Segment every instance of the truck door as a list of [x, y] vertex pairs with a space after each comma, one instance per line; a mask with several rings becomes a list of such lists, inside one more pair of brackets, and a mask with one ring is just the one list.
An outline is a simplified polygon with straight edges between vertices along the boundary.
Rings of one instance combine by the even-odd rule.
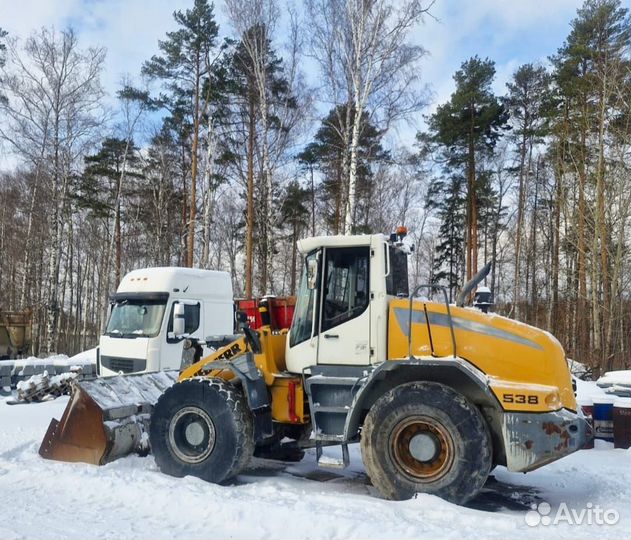
[[370, 263], [370, 246], [359, 246], [355, 247], [325, 248], [320, 299], [318, 345], [318, 364], [365, 365], [370, 364], [370, 277], [369, 273]]
[[161, 356], [161, 365], [160, 369], [180, 369], [182, 360], [183, 346], [183, 342], [182, 338], [172, 338], [174, 310], [175, 303], [183, 303], [185, 311], [185, 333], [193, 338], [202, 339], [203, 321], [203, 314], [201, 308], [201, 302], [197, 300], [188, 300], [176, 299], [171, 305], [169, 317], [167, 325], [166, 340], [163, 353]]

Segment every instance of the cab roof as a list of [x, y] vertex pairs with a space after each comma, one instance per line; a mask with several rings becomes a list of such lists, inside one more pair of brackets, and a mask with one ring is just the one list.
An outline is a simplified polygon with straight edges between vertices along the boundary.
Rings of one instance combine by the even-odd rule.
[[118, 288], [116, 293], [138, 292], [163, 292], [170, 293], [177, 292], [182, 297], [195, 296], [203, 296], [224, 297], [232, 302], [232, 285], [230, 276], [228, 272], [176, 267], [154, 267], [134, 270], [124, 276]]
[[322, 247], [341, 247], [364, 246], [369, 246], [377, 242], [382, 242], [387, 240], [386, 236], [382, 234], [374, 234], [372, 235], [346, 235], [324, 236], [319, 236], [302, 239], [297, 242], [299, 252], [305, 254]]

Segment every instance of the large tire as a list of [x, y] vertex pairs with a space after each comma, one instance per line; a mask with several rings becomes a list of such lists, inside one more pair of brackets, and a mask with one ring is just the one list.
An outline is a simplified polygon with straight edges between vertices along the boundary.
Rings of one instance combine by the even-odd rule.
[[162, 472], [177, 477], [190, 475], [215, 483], [225, 482], [239, 473], [248, 463], [254, 451], [253, 426], [252, 416], [240, 389], [221, 379], [196, 378], [173, 384], [159, 399], [152, 414], [150, 428], [150, 445], [157, 464]]
[[457, 504], [463, 504], [478, 494], [487, 479], [492, 463], [492, 445], [488, 427], [479, 410], [463, 396], [445, 385], [431, 382], [413, 382], [398, 386], [389, 391], [373, 404], [365, 420], [361, 435], [361, 450], [366, 471], [373, 484], [384, 498], [395, 500], [409, 499], [419, 492], [433, 494]]

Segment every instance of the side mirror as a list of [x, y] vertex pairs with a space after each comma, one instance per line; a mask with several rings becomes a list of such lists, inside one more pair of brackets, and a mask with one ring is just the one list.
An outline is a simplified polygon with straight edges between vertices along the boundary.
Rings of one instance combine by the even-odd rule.
[[173, 333], [177, 338], [185, 333], [185, 304], [176, 303], [174, 304], [173, 319]]
[[248, 320], [247, 313], [243, 311], [237, 311], [235, 316], [236, 320], [236, 325], [238, 329], [242, 329], [243, 327], [247, 326], [248, 322]]
[[307, 286], [309, 290], [313, 290], [317, 287], [318, 267], [318, 259], [307, 259]]

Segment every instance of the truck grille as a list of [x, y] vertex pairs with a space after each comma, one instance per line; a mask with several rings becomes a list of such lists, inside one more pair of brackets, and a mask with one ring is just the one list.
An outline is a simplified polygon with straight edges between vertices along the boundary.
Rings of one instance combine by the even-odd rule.
[[144, 371], [146, 368], [146, 360], [142, 359], [135, 359], [119, 357], [113, 357], [101, 355], [100, 359], [101, 361], [101, 365], [106, 368], [116, 372], [130, 373], [140, 371]]

